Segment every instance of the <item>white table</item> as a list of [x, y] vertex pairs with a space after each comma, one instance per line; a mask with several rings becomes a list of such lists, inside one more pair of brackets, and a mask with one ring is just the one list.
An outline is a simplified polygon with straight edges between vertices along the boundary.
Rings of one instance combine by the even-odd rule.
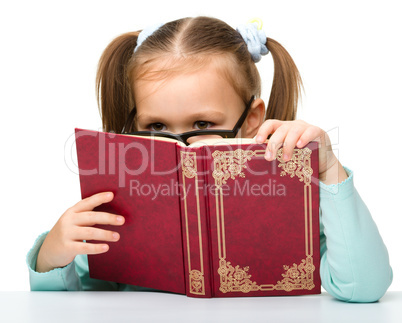
[[327, 322], [346, 323], [373, 322], [377, 323], [402, 322], [402, 292], [388, 292], [378, 303], [364, 304], [354, 304], [337, 301], [326, 293], [320, 295], [288, 297], [225, 298], [203, 299], [197, 299], [175, 294], [144, 292], [0, 292], [0, 322], [94, 322], [243, 322], [264, 322], [323, 323]]

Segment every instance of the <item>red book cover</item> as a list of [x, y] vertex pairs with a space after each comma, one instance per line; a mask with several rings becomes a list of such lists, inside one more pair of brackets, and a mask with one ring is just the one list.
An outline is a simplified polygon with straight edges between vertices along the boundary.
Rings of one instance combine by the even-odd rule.
[[[175, 143], [150, 140], [146, 138], [135, 138], [134, 142], [132, 137], [88, 130], [76, 129], [76, 144], [82, 199], [100, 192], [110, 191], [114, 193], [114, 198], [111, 202], [98, 206], [95, 210], [121, 215], [125, 217], [125, 223], [121, 226], [98, 225], [98, 227], [120, 232], [120, 241], [109, 244], [109, 252], [97, 255], [88, 255], [88, 260], [90, 277], [114, 282], [158, 289], [178, 293], [186, 293], [185, 287], [179, 197], [177, 191], [177, 168]], [[155, 158], [153, 151], [157, 151], [157, 158]]]
[[[188, 253], [189, 262], [185, 262], [189, 291], [194, 296], [205, 293], [211, 288], [213, 297], [259, 296], [315, 294], [320, 293], [321, 283], [319, 275], [320, 257], [319, 222], [318, 151], [318, 142], [312, 142], [300, 149], [295, 149], [291, 160], [285, 162], [282, 158], [282, 149], [279, 149], [275, 160], [269, 162], [264, 159], [266, 144], [254, 144], [203, 146], [201, 152], [188, 148], [179, 148], [183, 174], [179, 178], [186, 194], [182, 200], [183, 230], [184, 251]], [[210, 271], [212, 275], [209, 280], [212, 286], [203, 281], [205, 271]], [[201, 234], [207, 225], [208, 240]], [[204, 208], [207, 214], [202, 216]], [[209, 261], [205, 261], [205, 253]]]
[[318, 143], [311, 142], [303, 148], [295, 149], [291, 160], [286, 162], [282, 158], [282, 148], [278, 151], [276, 159], [270, 162], [264, 159], [266, 144], [257, 144], [244, 140], [237, 143], [231, 139], [223, 144], [194, 147], [186, 147], [178, 143], [131, 136], [76, 129], [76, 141], [82, 198], [104, 191], [112, 191], [116, 194], [113, 201], [95, 209], [123, 215], [126, 219], [124, 226], [111, 228], [120, 233], [121, 240], [111, 244], [108, 253], [88, 257], [90, 277], [185, 294], [192, 297], [230, 297], [314, 294], [320, 293], [319, 265], [320, 261], [319, 246]]

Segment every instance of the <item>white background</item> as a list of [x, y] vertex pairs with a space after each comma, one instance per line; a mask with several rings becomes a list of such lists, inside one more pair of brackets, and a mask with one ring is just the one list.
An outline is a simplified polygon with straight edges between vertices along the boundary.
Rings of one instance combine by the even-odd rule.
[[[298, 117], [329, 132], [334, 149], [342, 164], [352, 169], [355, 174], [355, 186], [370, 210], [388, 248], [394, 273], [394, 281], [389, 290], [402, 290], [401, 229], [401, 176], [400, 165], [402, 158], [400, 141], [401, 127], [402, 50], [401, 39], [402, 23], [398, 1], [215, 1], [204, 0], [198, 3], [191, 1], [35, 1], [2, 1], [0, 7], [0, 98], [1, 124], [0, 267], [0, 290], [29, 290], [28, 271], [25, 262], [26, 254], [39, 234], [51, 228], [66, 209], [80, 200], [79, 176], [71, 170], [71, 157], [65, 153], [65, 145], [76, 127], [99, 130], [101, 123], [96, 103], [94, 85], [97, 62], [103, 50], [112, 39], [122, 33], [141, 29], [156, 22], [165, 22], [186, 16], [207, 15], [222, 19], [234, 27], [257, 16], [263, 20], [266, 34], [281, 43], [289, 52], [297, 64], [304, 82], [305, 92]], [[270, 54], [258, 64], [263, 79], [264, 91], [263, 99], [267, 102], [273, 73]]]

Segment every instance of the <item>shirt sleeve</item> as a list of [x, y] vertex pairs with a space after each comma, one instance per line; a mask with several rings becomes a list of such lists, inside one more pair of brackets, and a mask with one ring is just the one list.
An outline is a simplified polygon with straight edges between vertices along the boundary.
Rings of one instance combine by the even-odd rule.
[[348, 175], [346, 180], [338, 184], [326, 185], [320, 182], [320, 212], [321, 234], [321, 259], [320, 272], [322, 284], [326, 291], [338, 299], [349, 302], [373, 302], [379, 300], [386, 292], [392, 281], [393, 274], [389, 262], [388, 252], [368, 209], [355, 188], [353, 182], [353, 172], [345, 166], [344, 168]]
[[76, 256], [73, 262], [62, 268], [56, 268], [48, 272], [40, 273], [36, 271], [36, 262], [39, 251], [48, 233], [47, 231], [38, 237], [26, 257], [26, 262], [28, 266], [30, 286], [31, 291], [69, 291], [92, 290], [119, 290], [119, 284], [111, 282], [90, 278], [88, 266], [87, 255], [80, 255]]

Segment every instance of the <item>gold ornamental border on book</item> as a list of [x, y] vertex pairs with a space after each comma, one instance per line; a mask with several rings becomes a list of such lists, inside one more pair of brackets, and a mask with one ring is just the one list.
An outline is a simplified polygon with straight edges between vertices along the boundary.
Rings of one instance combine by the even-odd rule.
[[[219, 264], [218, 273], [220, 277], [220, 291], [224, 293], [231, 292], [239, 292], [283, 290], [288, 292], [294, 290], [306, 289], [310, 290], [314, 288], [313, 244], [312, 225], [312, 205], [311, 176], [313, 172], [311, 166], [311, 150], [306, 147], [302, 149], [294, 149], [292, 157], [289, 161], [283, 161], [283, 148], [278, 150], [276, 158], [279, 162], [278, 167], [282, 169], [280, 176], [298, 177], [300, 181], [304, 183], [305, 243], [306, 258], [301, 260], [299, 264], [283, 265], [284, 272], [282, 275], [283, 279], [275, 284], [258, 284], [250, 279], [249, 266], [241, 268], [238, 264], [234, 267], [226, 258], [225, 230], [224, 221], [224, 209], [222, 185], [227, 183], [228, 178], [234, 179], [238, 176], [245, 177], [243, 170], [247, 167], [245, 163], [255, 157], [263, 157], [266, 150], [246, 150], [238, 149], [234, 151], [215, 151], [212, 155], [214, 162], [213, 176], [216, 187], [215, 194], [217, 221]], [[187, 203], [187, 197], [183, 196], [186, 232], [186, 238], [190, 293], [200, 295], [205, 295], [203, 256], [200, 209], [198, 191], [198, 181], [196, 159], [196, 152], [182, 152], [181, 157], [183, 184], [183, 191], [186, 195], [186, 181], [194, 181], [196, 192], [197, 217], [199, 242], [200, 268], [196, 269], [191, 267]]]
[[297, 177], [304, 185], [305, 240], [305, 250], [306, 258], [301, 260], [299, 264], [287, 265], [283, 266], [284, 271], [282, 280], [276, 282], [276, 284], [258, 284], [250, 279], [249, 266], [241, 268], [239, 265], [234, 266], [227, 260], [225, 238], [224, 204], [223, 199], [222, 185], [226, 183], [229, 178], [234, 180], [237, 176], [245, 177], [243, 170], [247, 167], [245, 163], [255, 157], [263, 157], [266, 150], [246, 150], [238, 149], [234, 151], [215, 151], [212, 155], [214, 162], [214, 170], [212, 175], [215, 181], [216, 188], [215, 192], [217, 223], [219, 264], [218, 273], [220, 277], [220, 286], [219, 290], [224, 293], [231, 292], [240, 292], [247, 293], [251, 291], [262, 291], [283, 290], [289, 292], [293, 290], [301, 290], [305, 289], [310, 290], [315, 287], [314, 283], [313, 246], [312, 219], [312, 204], [311, 177], [313, 173], [311, 166], [311, 150], [307, 147], [300, 149], [294, 149], [292, 157], [289, 161], [283, 161], [283, 148], [278, 150], [276, 158], [279, 162], [278, 167], [282, 169], [280, 176], [284, 176], [288, 175], [292, 178]]
[[[182, 172], [184, 211], [185, 221], [186, 237], [188, 268], [189, 274], [188, 278], [189, 282], [189, 292], [192, 294], [201, 295], [205, 295], [204, 269], [203, 260], [203, 252], [201, 224], [200, 204], [198, 192], [198, 180], [196, 158], [196, 152], [185, 152], [181, 151], [181, 160]], [[192, 267], [190, 255], [191, 255], [190, 248], [188, 218], [188, 211], [186, 191], [186, 178], [189, 183], [194, 182], [194, 186], [196, 191], [196, 202], [197, 208], [196, 212], [197, 216], [197, 224], [198, 244], [200, 259], [200, 268], [196, 269]]]

